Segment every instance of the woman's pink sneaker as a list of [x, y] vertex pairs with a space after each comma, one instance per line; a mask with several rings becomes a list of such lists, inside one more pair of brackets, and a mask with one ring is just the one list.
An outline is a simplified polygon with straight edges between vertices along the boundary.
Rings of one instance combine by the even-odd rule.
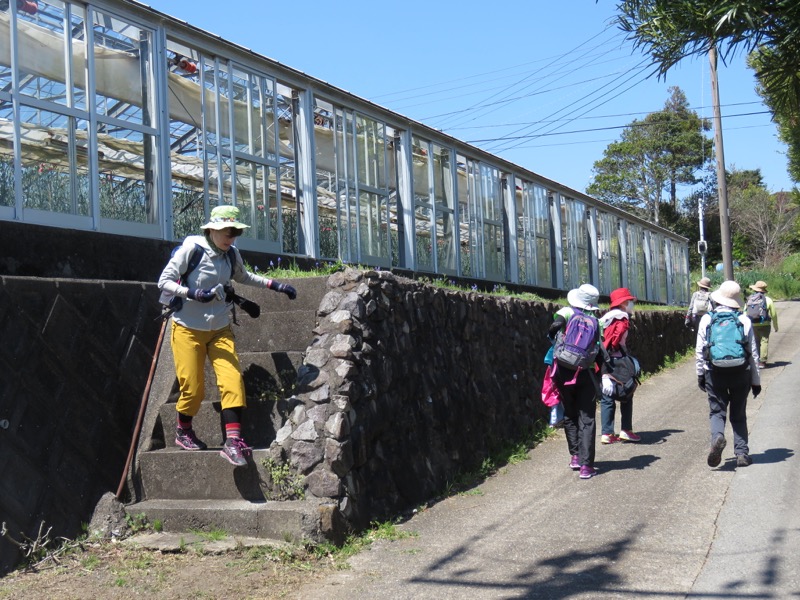
[[620, 440], [628, 442], [641, 442], [641, 437], [631, 431], [627, 430], [622, 430], [618, 436]]

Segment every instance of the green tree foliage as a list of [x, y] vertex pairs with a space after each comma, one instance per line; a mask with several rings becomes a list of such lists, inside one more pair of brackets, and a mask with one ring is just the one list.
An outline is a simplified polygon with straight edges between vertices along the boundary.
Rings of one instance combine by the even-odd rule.
[[601, 160], [595, 162], [593, 168], [593, 181], [587, 188], [587, 193], [611, 204], [622, 208], [660, 225], [660, 213], [665, 196], [673, 214], [679, 211], [677, 191], [679, 185], [692, 185], [699, 183], [696, 174], [711, 157], [712, 143], [703, 133], [711, 126], [689, 108], [685, 94], [674, 86], [663, 110], [649, 114], [641, 121], [635, 120], [624, 128], [619, 141], [614, 142], [607, 147]]
[[[778, 128], [779, 139], [787, 145], [788, 172], [793, 182], [800, 182], [800, 108], [789, 103], [781, 104], [778, 100], [780, 93], [769, 88], [769, 80], [760, 80], [756, 90], [773, 114], [773, 118]], [[757, 72], [762, 70], [763, 59], [768, 53], [764, 51], [756, 51], [749, 56], [747, 64]]]
[[761, 185], [750, 184], [744, 187], [729, 187], [729, 204], [731, 211], [731, 224], [737, 232], [736, 239], [737, 253], [745, 260], [757, 266], [764, 268], [777, 264], [791, 254], [798, 214], [800, 210], [788, 192], [771, 193]]
[[755, 54], [750, 65], [755, 69], [760, 91], [779, 125], [782, 138], [789, 146], [790, 174], [795, 181], [800, 180], [800, 77], [800, 3], [796, 0], [625, 0], [617, 4], [619, 14], [615, 21], [624, 32], [652, 58], [661, 77], [684, 57], [704, 55], [715, 47], [723, 62], [737, 51]]

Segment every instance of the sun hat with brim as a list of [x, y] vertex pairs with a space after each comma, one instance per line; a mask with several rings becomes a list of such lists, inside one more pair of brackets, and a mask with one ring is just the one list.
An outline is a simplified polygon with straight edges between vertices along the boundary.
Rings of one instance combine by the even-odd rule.
[[570, 306], [583, 310], [599, 310], [598, 302], [599, 300], [599, 291], [593, 286], [589, 284], [583, 284], [578, 288], [571, 290], [567, 295], [567, 300]]
[[201, 229], [208, 229], [221, 230], [231, 227], [239, 229], [249, 228], [250, 226], [239, 221], [240, 216], [240, 212], [237, 207], [230, 205], [219, 205], [212, 209], [209, 222], [202, 226]]
[[637, 298], [631, 293], [629, 289], [625, 288], [619, 288], [612, 291], [610, 295], [610, 304], [611, 308], [620, 306], [626, 302], [631, 301], [637, 301]]
[[761, 280], [759, 280], [754, 284], [748, 287], [752, 290], [757, 292], [766, 293], [768, 287], [767, 283]]
[[719, 288], [710, 294], [711, 300], [721, 305], [736, 309], [740, 309], [743, 303], [741, 293], [741, 289], [738, 283], [729, 280], [722, 283]]
[[710, 278], [706, 277], [702, 277], [697, 283], [698, 286], [707, 290], [711, 288], [711, 282]]

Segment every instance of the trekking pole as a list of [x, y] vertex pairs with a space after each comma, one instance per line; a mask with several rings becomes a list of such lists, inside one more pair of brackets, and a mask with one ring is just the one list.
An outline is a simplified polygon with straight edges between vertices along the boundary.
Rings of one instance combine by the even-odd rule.
[[122, 492], [126, 482], [128, 473], [134, 456], [140, 433], [156, 366], [159, 356], [167, 325], [169, 319], [165, 318], [162, 323], [145, 389], [142, 396], [139, 412], [126, 462], [116, 494], [116, 498], [121, 501]]

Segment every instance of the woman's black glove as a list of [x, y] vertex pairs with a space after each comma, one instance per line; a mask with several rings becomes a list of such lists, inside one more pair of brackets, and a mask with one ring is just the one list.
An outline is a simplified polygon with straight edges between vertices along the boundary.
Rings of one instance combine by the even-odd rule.
[[751, 388], [752, 393], [754, 398], [756, 398], [761, 392], [761, 386], [759, 385], [752, 385]]
[[270, 286], [270, 288], [274, 290], [285, 294], [292, 300], [296, 299], [297, 294], [296, 289], [292, 286], [288, 284], [282, 283], [277, 282], [273, 280]]
[[187, 293], [187, 298], [203, 303], [207, 303], [212, 301], [216, 296], [217, 294], [215, 289], [189, 289]]
[[706, 389], [705, 375], [698, 375], [697, 378], [698, 388], [704, 392], [708, 391]]

